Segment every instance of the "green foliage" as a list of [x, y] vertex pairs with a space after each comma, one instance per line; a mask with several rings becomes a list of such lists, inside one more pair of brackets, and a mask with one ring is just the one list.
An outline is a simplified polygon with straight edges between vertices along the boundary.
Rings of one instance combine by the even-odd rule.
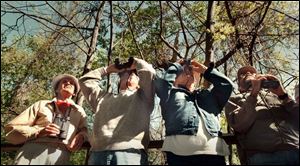
[[15, 152], [1, 152], [1, 165], [12, 165], [15, 154]]
[[86, 156], [87, 150], [81, 150], [76, 152], [75, 152], [71, 154], [70, 160], [70, 164], [73, 165], [86, 165]]
[[165, 165], [166, 163], [166, 157], [164, 153], [165, 152], [160, 151], [162, 150], [156, 149], [149, 149], [147, 155], [148, 153], [148, 159], [149, 165]]

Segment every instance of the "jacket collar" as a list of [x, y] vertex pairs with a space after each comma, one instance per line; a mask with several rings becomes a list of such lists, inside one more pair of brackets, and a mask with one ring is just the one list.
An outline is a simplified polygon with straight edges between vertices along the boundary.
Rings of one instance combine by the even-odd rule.
[[[71, 104], [72, 109], [78, 111], [79, 110], [79, 106], [71, 99], [67, 99], [67, 102]], [[49, 105], [51, 109], [52, 108], [51, 103], [58, 101], [57, 100], [56, 96], [55, 98], [54, 98], [47, 103], [48, 107]]]

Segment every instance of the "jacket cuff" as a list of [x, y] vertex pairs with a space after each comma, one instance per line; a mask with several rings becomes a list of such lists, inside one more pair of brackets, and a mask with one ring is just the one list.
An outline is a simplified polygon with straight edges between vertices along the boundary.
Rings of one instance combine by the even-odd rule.
[[211, 74], [214, 68], [214, 65], [209, 65], [209, 66], [205, 71], [203, 75], [205, 79], [209, 80]]
[[176, 73], [176, 75], [178, 75], [182, 73], [184, 69], [183, 66], [178, 63], [175, 63], [171, 64], [171, 68], [170, 66], [171, 69], [175, 67]]

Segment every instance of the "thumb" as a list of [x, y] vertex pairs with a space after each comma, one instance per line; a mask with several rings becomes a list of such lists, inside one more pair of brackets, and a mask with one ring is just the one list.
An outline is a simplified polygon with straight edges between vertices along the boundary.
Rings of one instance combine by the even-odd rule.
[[76, 143], [77, 137], [74, 137], [70, 144], [70, 148], [73, 148], [74, 147]]
[[68, 150], [72, 152], [75, 151], [74, 146], [75, 148], [76, 143], [75, 145], [76, 140], [75, 142], [76, 138], [74, 138], [71, 142], [71, 143], [67, 145]]

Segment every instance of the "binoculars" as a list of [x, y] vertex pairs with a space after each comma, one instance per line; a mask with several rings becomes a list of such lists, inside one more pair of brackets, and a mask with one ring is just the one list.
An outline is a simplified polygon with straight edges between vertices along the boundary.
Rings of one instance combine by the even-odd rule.
[[120, 62], [119, 58], [116, 58], [114, 62], [116, 68], [120, 70], [120, 69], [129, 68], [130, 68], [133, 63], [134, 59], [133, 57], [130, 57], [126, 63], [120, 63]]
[[53, 123], [59, 126], [60, 128], [60, 134], [58, 136], [59, 139], [66, 139], [67, 137], [67, 135], [70, 123], [70, 118], [69, 116], [65, 117], [61, 114], [58, 113], [57, 115], [56, 113], [54, 118]]
[[[268, 88], [274, 89], [278, 88], [280, 85], [279, 81], [275, 80], [262, 80], [261, 85], [262, 88], [270, 89]], [[246, 84], [246, 89], [248, 89], [252, 86], [251, 81], [247, 81]]]

